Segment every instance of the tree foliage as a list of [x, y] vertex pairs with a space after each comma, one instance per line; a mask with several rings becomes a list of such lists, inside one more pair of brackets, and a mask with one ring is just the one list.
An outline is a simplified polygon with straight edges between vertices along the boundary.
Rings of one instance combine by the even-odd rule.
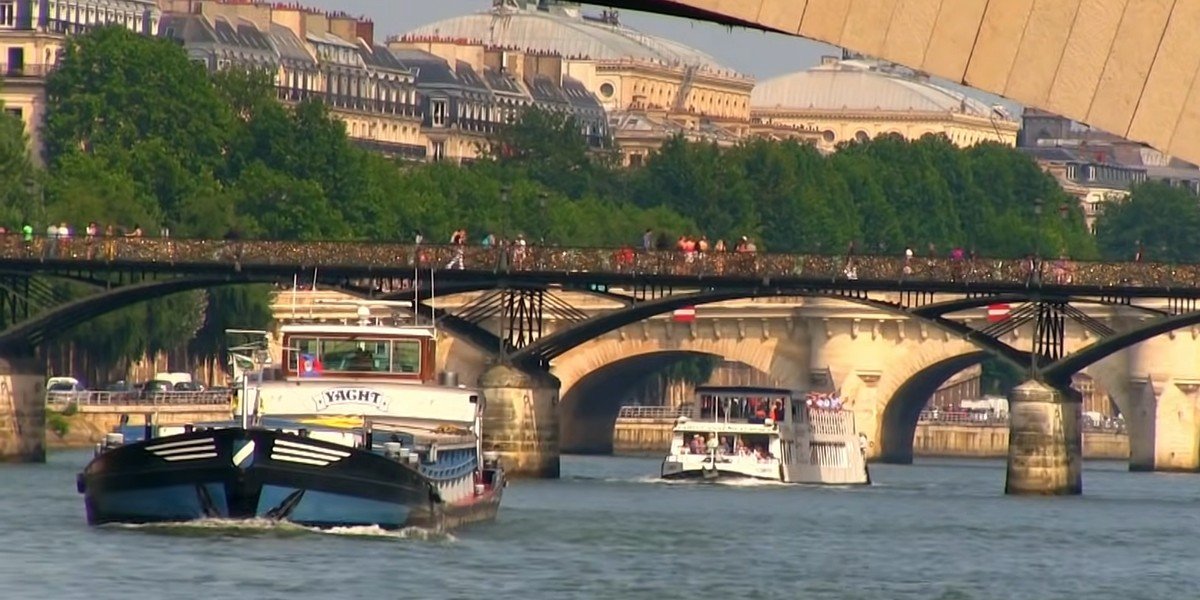
[[1145, 260], [1168, 262], [1200, 262], [1200, 200], [1192, 191], [1155, 182], [1148, 182], [1135, 187], [1127, 200], [1108, 204], [1096, 224], [1096, 237], [1104, 258], [1112, 260], [1132, 260], [1140, 250]]

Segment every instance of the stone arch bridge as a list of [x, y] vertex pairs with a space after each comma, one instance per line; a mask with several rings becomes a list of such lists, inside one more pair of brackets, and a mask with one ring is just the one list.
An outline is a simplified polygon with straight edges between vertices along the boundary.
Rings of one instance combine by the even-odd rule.
[[[911, 462], [913, 434], [921, 408], [936, 389], [957, 372], [983, 361], [989, 354], [960, 333], [855, 300], [824, 297], [777, 296], [723, 301], [698, 308], [695, 322], [675, 322], [668, 313], [619, 327], [579, 344], [556, 356], [549, 364], [555, 393], [544, 414], [538, 413], [538, 431], [559, 431], [557, 442], [566, 447], [598, 448], [611, 441], [612, 425], [623, 397], [621, 383], [627, 384], [673, 360], [690, 355], [712, 355], [751, 366], [779, 384], [796, 390], [829, 384], [849, 398], [859, 429], [871, 440], [870, 456], [891, 462]], [[1192, 469], [1200, 466], [1196, 453], [1185, 450], [1198, 437], [1187, 428], [1190, 417], [1170, 412], [1187, 406], [1192, 369], [1185, 357], [1200, 353], [1200, 330], [1195, 327], [1113, 354], [1087, 367], [1085, 372], [1107, 389], [1129, 422], [1133, 448], [1132, 469]], [[439, 349], [443, 363], [466, 381], [476, 380], [495, 364], [495, 357], [476, 345], [471, 337], [445, 332]], [[1090, 318], [1125, 330], [1142, 322], [1144, 310], [1100, 305], [1087, 309]], [[621, 302], [588, 294], [562, 292], [569, 303], [592, 316], [621, 308]], [[1066, 324], [1064, 351], [1069, 353], [1091, 346], [1101, 337], [1095, 331], [1073, 321]], [[987, 329], [986, 309], [978, 299], [973, 307], [950, 314], [950, 320], [968, 329]], [[1003, 341], [1020, 350], [1033, 347], [1034, 323], [1027, 322], [1002, 334]], [[475, 304], [483, 294], [469, 293], [438, 301], [448, 313]], [[553, 336], [558, 328], [570, 328], [572, 321], [550, 319], [542, 335]], [[499, 330], [495, 318], [480, 323], [484, 328]], [[1185, 382], [1182, 390], [1167, 382]], [[1163, 362], [1168, 355], [1177, 357], [1175, 362]]]

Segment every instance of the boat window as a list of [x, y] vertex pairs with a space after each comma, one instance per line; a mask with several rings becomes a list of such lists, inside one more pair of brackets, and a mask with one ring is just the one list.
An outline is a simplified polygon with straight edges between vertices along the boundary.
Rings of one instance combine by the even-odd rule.
[[702, 395], [700, 399], [700, 419], [705, 420], [712, 420], [728, 422], [761, 423], [770, 418], [782, 423], [784, 415], [783, 399], [778, 398], [751, 396], [738, 397]]
[[416, 374], [420, 372], [421, 360], [421, 345], [419, 340], [393, 340], [393, 352], [394, 360], [392, 364], [392, 371], [397, 373]]
[[350, 372], [388, 372], [390, 363], [390, 346], [387, 341], [371, 340], [327, 340], [321, 340], [321, 353], [320, 357], [323, 369], [327, 371]]
[[711, 433], [709, 434], [685, 434], [680, 452], [684, 454], [707, 455], [713, 452], [719, 456], [736, 457], [746, 460], [765, 462], [777, 458], [771, 453], [770, 444], [771, 440], [769, 435], [749, 434], [725, 434]]

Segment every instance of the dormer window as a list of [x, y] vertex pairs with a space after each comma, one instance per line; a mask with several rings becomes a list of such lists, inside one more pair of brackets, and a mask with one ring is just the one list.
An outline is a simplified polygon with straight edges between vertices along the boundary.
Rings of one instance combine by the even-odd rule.
[[14, 0], [0, 0], [0, 28], [14, 28], [16, 23], [15, 17], [16, 15], [16, 8]]
[[431, 100], [431, 124], [435, 127], [445, 127], [446, 125], [448, 114], [448, 110], [447, 101], [443, 99], [439, 99], [435, 100]]

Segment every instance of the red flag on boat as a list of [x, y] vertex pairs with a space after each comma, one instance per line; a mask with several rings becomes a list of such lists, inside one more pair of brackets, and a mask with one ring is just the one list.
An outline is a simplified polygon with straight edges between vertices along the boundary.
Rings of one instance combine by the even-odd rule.
[[672, 320], [676, 322], [680, 322], [689, 323], [694, 321], [696, 317], [696, 310], [694, 306], [687, 307], [682, 307], [673, 311]]
[[1011, 311], [1011, 306], [1007, 303], [996, 303], [987, 306], [987, 320], [990, 322], [998, 322], [1009, 318]]
[[320, 376], [324, 370], [320, 360], [315, 355], [303, 353], [299, 356], [298, 373], [301, 377], [313, 377]]

